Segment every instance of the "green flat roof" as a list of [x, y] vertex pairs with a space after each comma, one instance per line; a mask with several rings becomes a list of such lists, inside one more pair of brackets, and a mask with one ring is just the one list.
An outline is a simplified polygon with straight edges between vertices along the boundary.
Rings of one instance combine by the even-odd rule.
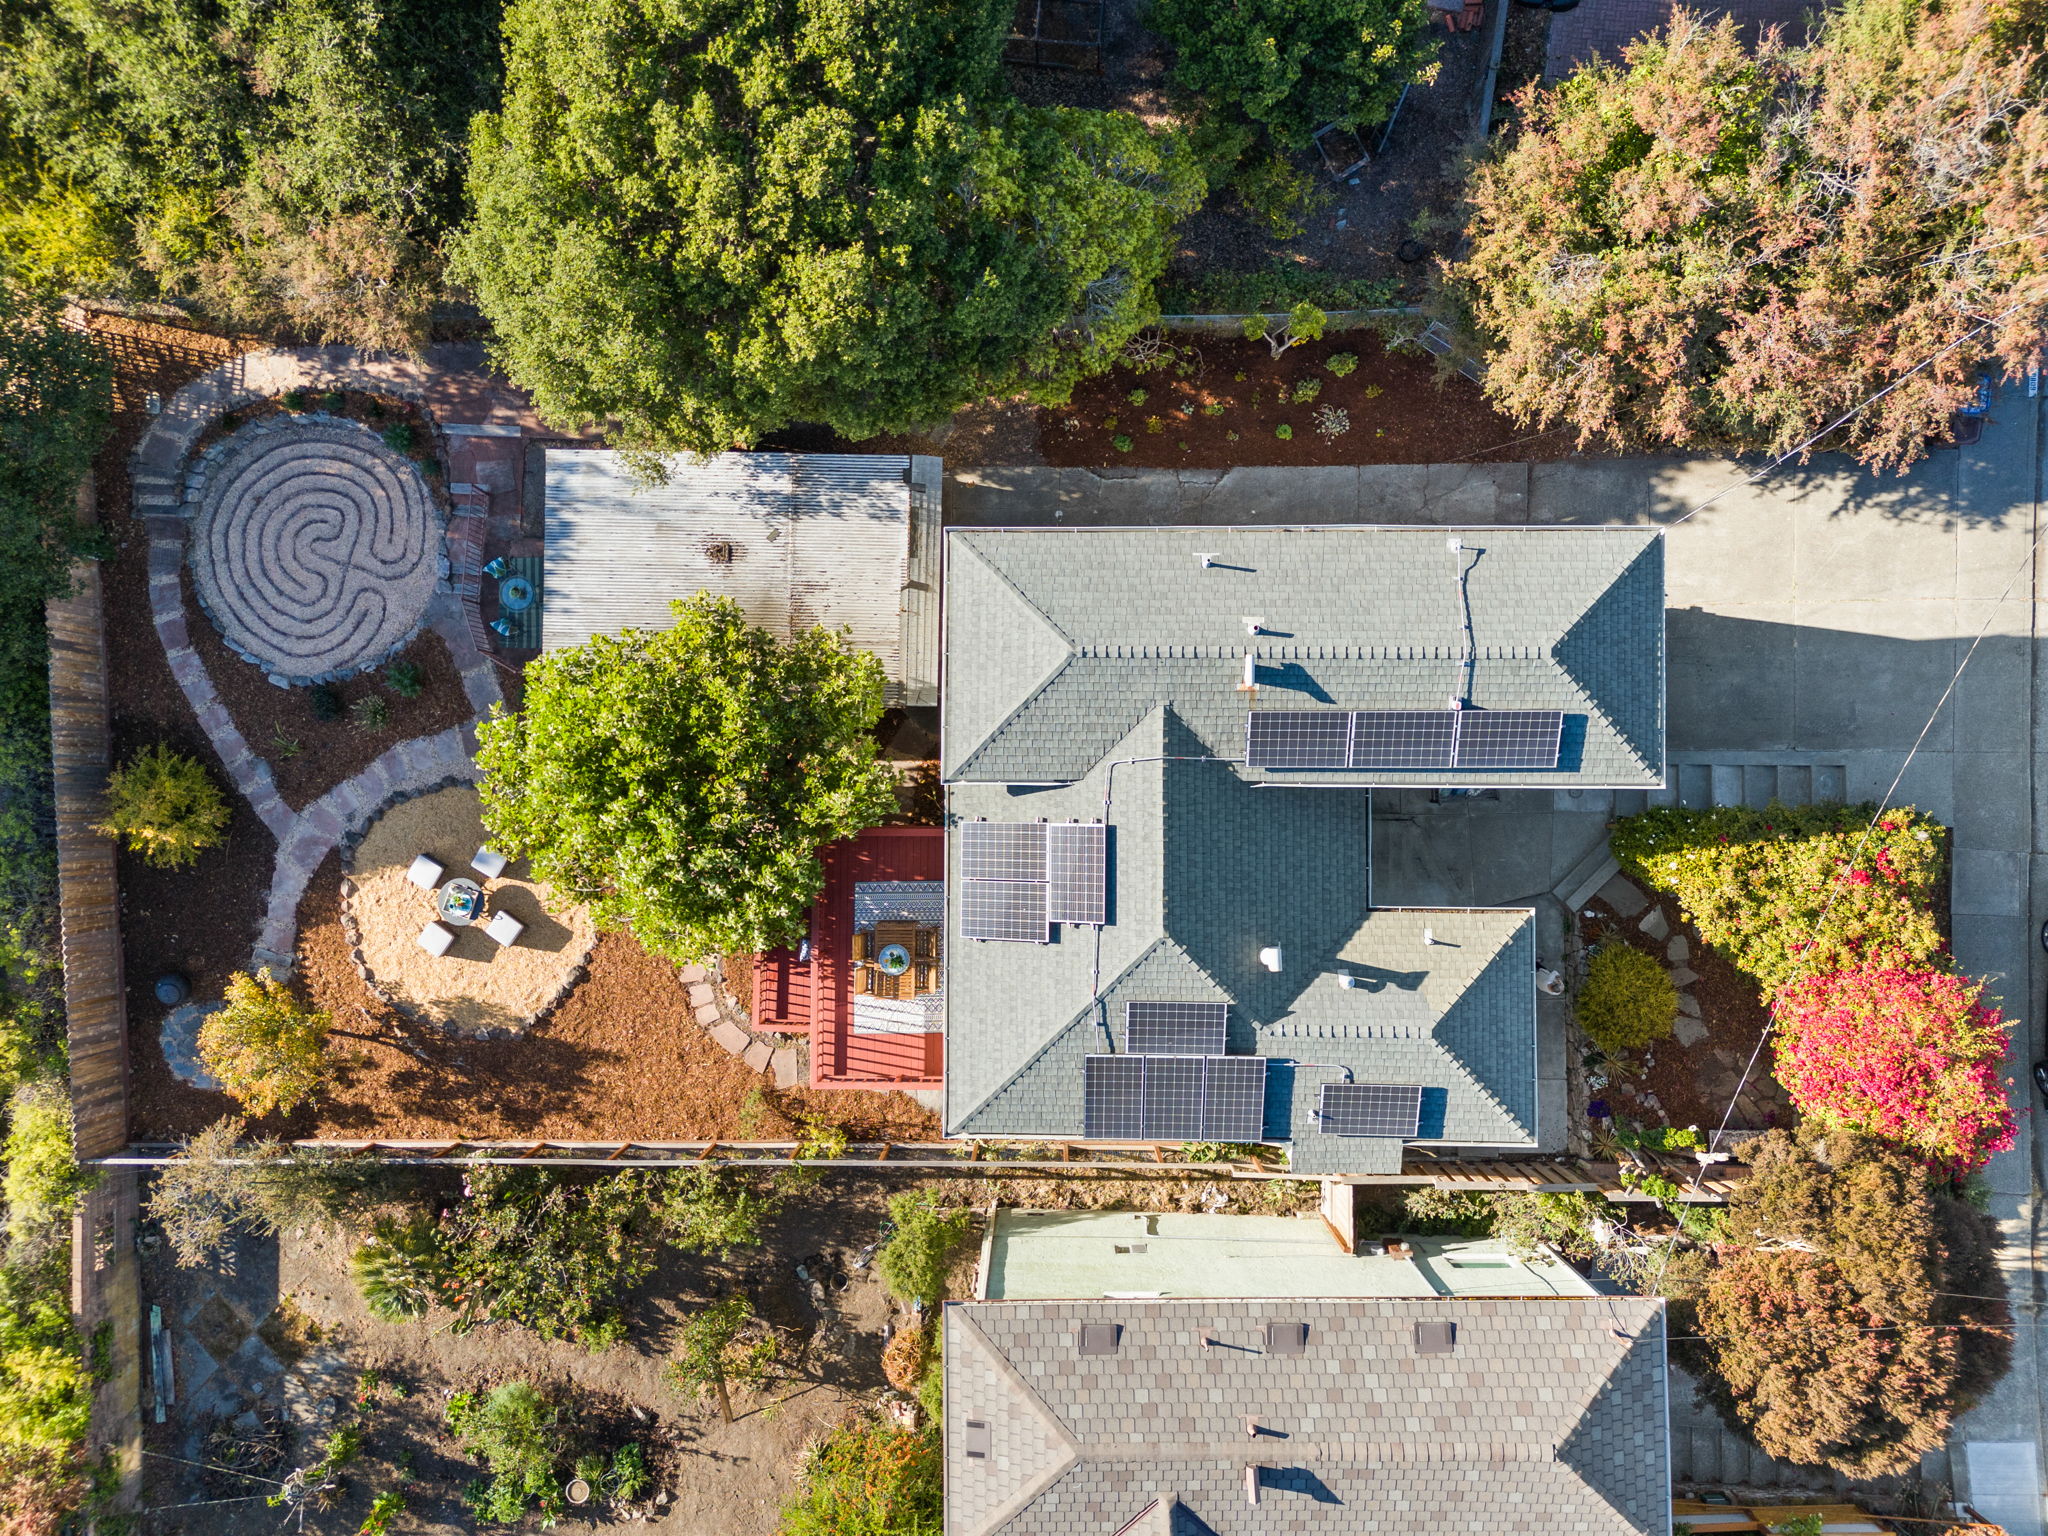
[[1345, 1252], [1322, 1218], [1225, 1214], [1035, 1211], [998, 1209], [985, 1257], [983, 1281], [986, 1300], [1094, 1299], [1109, 1296], [1177, 1298], [1377, 1298], [1590, 1295], [1595, 1291], [1577, 1272], [1561, 1262], [1524, 1262], [1491, 1240], [1412, 1237], [1413, 1259]]

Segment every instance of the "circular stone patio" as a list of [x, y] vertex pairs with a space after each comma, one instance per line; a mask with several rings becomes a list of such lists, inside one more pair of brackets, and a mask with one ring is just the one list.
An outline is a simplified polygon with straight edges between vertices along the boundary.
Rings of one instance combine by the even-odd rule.
[[195, 589], [231, 649], [292, 684], [329, 680], [377, 666], [416, 633], [436, 586], [443, 520], [417, 467], [367, 429], [340, 417], [276, 416], [242, 428], [194, 464], [203, 479], [189, 547]]
[[419, 934], [435, 917], [435, 897], [405, 878], [414, 857], [423, 853], [443, 865], [443, 881], [459, 876], [477, 879], [469, 858], [486, 840], [476, 790], [465, 786], [435, 790], [388, 807], [347, 854], [343, 917], [365, 978], [381, 997], [414, 1018], [467, 1033], [522, 1030], [545, 1015], [577, 980], [597, 937], [586, 908], [558, 900], [547, 885], [531, 880], [524, 860], [510, 864], [501, 877], [484, 883], [489, 914], [508, 911], [527, 926], [515, 945], [502, 948], [483, 932], [483, 922], [455, 929], [455, 944], [438, 958], [418, 946]]

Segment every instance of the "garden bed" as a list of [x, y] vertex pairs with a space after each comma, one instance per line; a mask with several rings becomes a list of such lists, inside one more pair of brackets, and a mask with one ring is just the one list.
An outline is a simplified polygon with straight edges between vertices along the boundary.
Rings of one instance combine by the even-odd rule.
[[[1039, 448], [1044, 461], [1056, 465], [1224, 468], [1242, 465], [1426, 464], [1457, 461], [1520, 462], [1565, 457], [1573, 445], [1569, 428], [1532, 436], [1487, 405], [1476, 384], [1458, 375], [1440, 383], [1428, 356], [1390, 350], [1376, 331], [1344, 331], [1289, 349], [1276, 361], [1266, 343], [1237, 337], [1172, 336], [1179, 361], [1141, 373], [1122, 365], [1080, 384], [1069, 406], [1038, 411]], [[1357, 358], [1356, 370], [1340, 378], [1325, 365], [1344, 353]], [[1332, 410], [1343, 413], [1347, 429], [1334, 436], [1317, 429]]]

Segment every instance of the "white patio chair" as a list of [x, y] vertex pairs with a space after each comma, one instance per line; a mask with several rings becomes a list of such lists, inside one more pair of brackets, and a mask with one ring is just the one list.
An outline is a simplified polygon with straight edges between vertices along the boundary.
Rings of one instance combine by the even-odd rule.
[[502, 947], [510, 947], [517, 942], [526, 925], [508, 912], [500, 911], [493, 916], [485, 927], [486, 934]]
[[419, 946], [430, 954], [437, 957], [444, 956], [455, 942], [455, 931], [437, 920], [426, 925], [417, 939]]
[[423, 889], [432, 890], [438, 885], [444, 872], [444, 866], [430, 857], [423, 854], [413, 860], [407, 872], [407, 880]]

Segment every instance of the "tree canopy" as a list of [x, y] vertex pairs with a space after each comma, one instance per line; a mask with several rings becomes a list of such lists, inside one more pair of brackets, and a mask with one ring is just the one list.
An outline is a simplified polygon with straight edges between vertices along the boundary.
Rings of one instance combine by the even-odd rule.
[[225, 1089], [253, 1114], [286, 1113], [318, 1095], [332, 1077], [333, 1067], [324, 1050], [331, 1023], [328, 1014], [303, 1007], [293, 995], [288, 984], [265, 969], [254, 974], [236, 973], [226, 983], [223, 1006], [203, 1019], [196, 1039], [200, 1061]]
[[439, 275], [438, 242], [463, 213], [462, 169], [469, 117], [496, 104], [500, 76], [497, 0], [20, 0], [0, 13], [0, 266], [22, 281], [74, 291], [188, 297], [218, 319], [373, 347], [402, 346], [418, 340]]
[[1699, 1340], [1685, 1344], [1696, 1370], [1728, 1420], [1772, 1456], [1865, 1477], [1905, 1471], [1927, 1450], [1943, 1445], [1950, 1423], [2002, 1374], [2010, 1357], [2009, 1318], [2000, 1291], [1988, 1222], [1928, 1179], [1914, 1159], [1840, 1129], [1769, 1132], [1748, 1149], [1753, 1172], [1731, 1198], [1727, 1251], [1697, 1303]]
[[1391, 115], [1406, 84], [1434, 77], [1437, 41], [1424, 0], [1156, 0], [1149, 21], [1176, 49], [1172, 83], [1224, 117], [1243, 116], [1266, 127], [1278, 143], [1290, 149], [1307, 148], [1315, 131], [1328, 124], [1351, 127], [1382, 122]]
[[1666, 30], [1623, 49], [1623, 65], [1596, 63], [1521, 97], [1522, 131], [1468, 183], [1470, 252], [1445, 270], [1442, 297], [1485, 350], [1487, 393], [1518, 420], [1633, 446], [1787, 453], [1868, 400], [1869, 406], [1817, 442], [1883, 467], [1910, 463], [1973, 396], [1981, 368], [2024, 372], [2048, 340], [2048, 138], [2043, 0], [1853, 0], [1828, 12], [1815, 43], [1795, 52], [1770, 39], [1750, 51], [1728, 18], [1710, 26], [1681, 11]]
[[870, 736], [884, 706], [881, 663], [822, 628], [784, 643], [748, 622], [736, 602], [701, 594], [675, 604], [676, 624], [666, 631], [633, 630], [548, 653], [526, 668], [524, 708], [516, 715], [497, 710], [479, 728], [483, 813], [494, 846], [529, 858], [536, 876], [589, 902], [599, 923], [629, 926], [643, 947], [685, 963], [721, 953], [748, 953], [800, 938], [824, 879], [816, 850], [877, 823], [895, 809], [894, 780]]
[[1203, 179], [1182, 139], [1127, 114], [1024, 108], [1006, 92], [998, 61], [1010, 0], [515, 0], [505, 14], [508, 66], [504, 111], [477, 120], [469, 181], [476, 217], [460, 238], [454, 267], [495, 327], [499, 360], [550, 422], [610, 421], [625, 444], [710, 451], [746, 444], [792, 420], [824, 422], [853, 439], [942, 419], [968, 400], [1011, 390], [1062, 400], [1080, 372], [1101, 369], [1157, 312], [1152, 283], [1166, 265], [1171, 224], [1199, 203]]

